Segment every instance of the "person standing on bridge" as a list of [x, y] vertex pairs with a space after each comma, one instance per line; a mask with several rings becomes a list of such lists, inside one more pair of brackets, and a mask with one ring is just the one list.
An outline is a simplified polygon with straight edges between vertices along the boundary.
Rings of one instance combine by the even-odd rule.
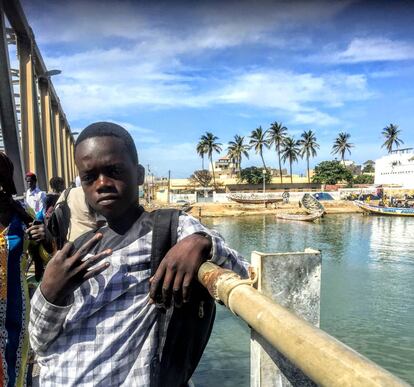
[[[125, 129], [116, 124], [102, 122], [90, 125], [80, 133], [75, 145], [75, 159], [87, 203], [99, 214], [106, 218], [108, 225], [79, 237], [73, 244], [67, 244], [52, 259], [46, 268], [42, 283], [33, 297], [29, 329], [32, 347], [37, 354], [40, 367], [40, 386], [162, 386], [175, 387], [187, 385], [206, 345], [214, 319], [214, 302], [211, 298], [198, 302], [202, 296], [198, 291], [196, 277], [200, 265], [207, 260], [236, 271], [243, 277], [248, 277], [247, 263], [233, 250], [226, 246], [222, 238], [185, 213], [164, 210], [148, 213], [138, 204], [138, 186], [144, 182], [144, 168], [140, 165], [133, 139]], [[159, 248], [166, 253], [159, 253]]]
[[32, 208], [35, 213], [37, 217], [41, 217], [43, 220], [43, 211], [45, 207], [46, 193], [38, 188], [37, 183], [37, 176], [31, 172], [27, 172], [26, 175], [25, 180], [28, 188], [25, 195], [25, 201], [28, 206]]
[[26, 276], [30, 260], [35, 260], [37, 279], [40, 280], [43, 262], [49, 260], [49, 255], [45, 248], [46, 247], [51, 251], [52, 245], [46, 242], [46, 232], [43, 224], [34, 224], [32, 215], [23, 208], [21, 204], [13, 199], [12, 195], [16, 195], [16, 189], [13, 180], [13, 164], [4, 153], [0, 152], [0, 386], [15, 387], [25, 386], [25, 382], [29, 344], [27, 327], [29, 314], [29, 304], [28, 287]]

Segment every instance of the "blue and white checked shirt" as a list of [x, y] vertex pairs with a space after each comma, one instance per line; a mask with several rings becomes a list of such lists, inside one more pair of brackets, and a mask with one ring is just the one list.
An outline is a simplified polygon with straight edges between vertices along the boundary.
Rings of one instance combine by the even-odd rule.
[[[167, 311], [163, 322], [159, 322], [155, 306], [149, 304], [149, 287], [152, 234], [152, 230], [139, 234], [139, 219], [125, 235], [118, 235], [112, 230], [106, 227], [102, 229], [103, 237], [96, 247], [95, 252], [111, 247], [114, 253], [106, 259], [112, 264], [100, 275], [86, 282], [74, 292], [74, 300], [71, 305], [63, 307], [53, 305], [44, 298], [39, 288], [32, 299], [29, 329], [31, 346], [36, 353], [41, 367], [40, 386], [102, 386], [106, 387], [119, 386], [150, 386], [150, 362], [156, 353], [161, 354], [173, 308]], [[227, 247], [219, 234], [206, 228], [193, 217], [183, 214], [179, 216], [178, 241], [195, 232], [204, 232], [210, 235], [213, 241], [211, 261], [223, 267], [234, 270], [243, 277], [247, 277], [248, 263], [235, 251]]]

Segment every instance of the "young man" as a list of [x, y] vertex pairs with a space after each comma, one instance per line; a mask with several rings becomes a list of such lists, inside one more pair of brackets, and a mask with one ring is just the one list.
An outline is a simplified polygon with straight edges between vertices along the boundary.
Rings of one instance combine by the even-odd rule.
[[29, 171], [26, 175], [25, 180], [28, 188], [26, 192], [25, 199], [26, 204], [34, 210], [35, 214], [42, 212], [45, 206], [46, 194], [45, 192], [40, 190], [37, 186], [37, 178], [35, 174]]
[[[173, 313], [181, 302], [191, 304], [190, 291], [194, 284], [199, 266], [208, 259], [247, 277], [246, 264], [236, 252], [227, 247], [221, 237], [206, 228], [193, 218], [185, 214], [178, 216], [177, 242], [167, 253], [151, 278], [151, 256], [154, 224], [152, 216], [138, 205], [138, 186], [144, 182], [144, 168], [139, 164], [134, 142], [126, 130], [112, 123], [94, 123], [82, 131], [75, 145], [75, 159], [87, 203], [108, 221], [106, 226], [80, 237], [72, 244], [68, 244], [54, 256], [46, 268], [43, 280], [32, 301], [30, 329], [32, 347], [37, 354], [41, 368], [40, 386], [147, 386], [160, 385], [159, 378], [165, 371], [163, 367], [167, 356], [163, 350], [170, 342], [169, 338], [174, 335]], [[175, 306], [161, 314], [155, 302], [160, 300], [168, 308], [172, 300]], [[187, 343], [185, 336], [177, 340], [174, 345], [185, 347]], [[185, 385], [189, 377], [183, 381], [174, 385]]]

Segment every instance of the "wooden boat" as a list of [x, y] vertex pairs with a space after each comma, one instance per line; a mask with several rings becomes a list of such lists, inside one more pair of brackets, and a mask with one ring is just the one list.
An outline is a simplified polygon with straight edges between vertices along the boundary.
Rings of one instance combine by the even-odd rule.
[[233, 201], [244, 204], [265, 204], [280, 202], [284, 199], [281, 197], [276, 197], [266, 196], [263, 198], [257, 195], [251, 194], [244, 195], [242, 194], [231, 194], [227, 197]]
[[323, 216], [323, 212], [319, 211], [318, 212], [314, 212], [311, 214], [292, 214], [284, 213], [276, 214], [276, 217], [280, 219], [298, 221], [314, 221], [322, 217]]
[[414, 217], [414, 208], [392, 207], [385, 207], [372, 205], [361, 201], [354, 201], [354, 204], [363, 210], [368, 213], [380, 215], [395, 216], [409, 216]]
[[301, 203], [306, 212], [310, 214], [314, 213], [315, 212], [322, 212], [322, 215], [325, 211], [325, 208], [318, 200], [308, 193], [305, 193], [301, 199]]

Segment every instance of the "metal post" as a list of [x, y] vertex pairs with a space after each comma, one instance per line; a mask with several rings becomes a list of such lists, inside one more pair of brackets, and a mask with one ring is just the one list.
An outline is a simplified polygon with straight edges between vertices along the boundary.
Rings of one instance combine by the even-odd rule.
[[24, 160], [24, 166], [26, 171], [31, 170], [35, 172], [35, 148], [34, 131], [33, 92], [33, 69], [30, 50], [30, 42], [25, 42], [21, 39], [18, 39], [18, 51], [20, 66], [20, 94], [21, 116], [21, 129], [22, 145]]
[[[57, 160], [57, 174], [64, 179], [64, 176], [62, 160], [62, 133], [60, 116], [59, 112], [56, 106], [53, 110], [54, 120], [55, 145]], [[66, 186], [66, 182], [65, 180], [65, 184]]]
[[10, 67], [7, 43], [3, 5], [3, 1], [0, 0], [0, 120], [5, 150], [8, 156], [11, 160], [14, 166], [14, 180], [18, 193], [21, 194], [25, 191], [24, 176], [24, 162], [22, 158], [21, 146], [13, 94], [14, 95], [10, 71]]
[[171, 176], [171, 172], [169, 169], [168, 174], [168, 186], [167, 193], [168, 191], [167, 201], [169, 205], [170, 203], [170, 186]]
[[77, 173], [77, 171], [74, 158], [74, 141], [71, 141], [71, 145], [70, 143], [71, 148], [70, 153], [72, 160], [73, 176], [74, 179], [78, 174]]
[[66, 137], [67, 155], [67, 160], [68, 178], [69, 182], [73, 181], [72, 170], [72, 161], [71, 152], [70, 141], [69, 128], [67, 128], [66, 133]]
[[46, 172], [47, 181], [48, 183], [52, 176], [56, 176], [56, 163], [55, 148], [53, 138], [52, 124], [51, 115], [51, 105], [50, 96], [48, 88], [48, 81], [39, 81], [39, 85], [41, 98], [42, 125], [44, 129], [44, 141], [46, 156], [47, 174]]
[[147, 179], [147, 202], [149, 205], [151, 201], [150, 188], [150, 166], [148, 163], [147, 166], [148, 172], [147, 176], [146, 181]]
[[35, 79], [32, 49], [32, 41], [18, 37], [17, 44], [20, 67], [20, 91], [21, 113], [21, 128], [23, 151], [25, 159], [25, 168], [36, 173], [39, 185], [42, 189], [46, 188], [45, 166], [44, 159], [43, 144], [41, 132], [38, 102], [38, 94]]
[[69, 186], [70, 180], [69, 182], [68, 169], [68, 157], [67, 142], [66, 133], [67, 129], [64, 123], [63, 123], [61, 131], [62, 139], [62, 147], [63, 151], [62, 154], [62, 161], [63, 173], [66, 186]]

